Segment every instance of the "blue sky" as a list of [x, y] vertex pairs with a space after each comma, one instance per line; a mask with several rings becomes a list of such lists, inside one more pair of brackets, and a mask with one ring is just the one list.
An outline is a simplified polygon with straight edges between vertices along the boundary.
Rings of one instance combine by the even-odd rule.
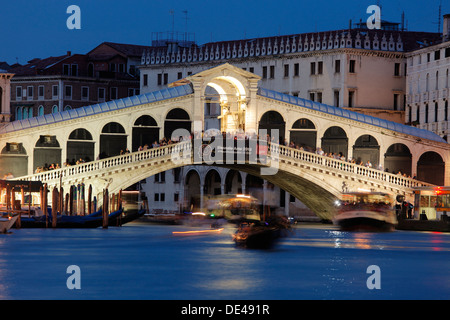
[[[381, 4], [381, 18], [385, 20], [400, 22], [402, 10], [405, 12], [408, 29], [414, 31], [437, 31], [439, 0], [350, 0], [332, 1], [318, 0], [310, 1], [288, 0], [228, 0], [224, 1], [210, 0], [153, 0], [147, 1], [125, 0], [27, 0], [0, 0], [0, 60], [12, 64], [17, 61], [22, 64], [35, 57], [41, 58], [62, 55], [69, 51], [73, 53], [86, 53], [102, 42], [107, 41], [125, 43], [151, 45], [152, 32], [172, 31], [172, 18], [174, 18], [174, 31], [194, 33], [198, 45], [206, 42], [331, 30], [348, 28], [350, 18], [354, 21], [365, 20], [370, 16], [366, 12], [368, 5]], [[67, 7], [74, 4], [81, 8], [81, 30], [69, 30], [65, 24], [70, 15], [66, 13]], [[450, 13], [450, 1], [442, 0], [442, 14]], [[185, 9], [188, 17], [186, 29]], [[172, 17], [170, 10], [174, 13]]]

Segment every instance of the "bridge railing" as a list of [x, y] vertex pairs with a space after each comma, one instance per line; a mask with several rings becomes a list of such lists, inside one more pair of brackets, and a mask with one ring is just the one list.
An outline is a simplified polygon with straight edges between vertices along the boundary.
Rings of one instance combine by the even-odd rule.
[[126, 164], [138, 163], [145, 160], [159, 158], [165, 156], [169, 156], [175, 153], [179, 153], [184, 150], [189, 152], [191, 149], [191, 141], [186, 141], [184, 142], [172, 144], [161, 147], [144, 150], [117, 156], [80, 164], [34, 174], [17, 178], [17, 179], [29, 181], [29, 180], [36, 181], [40, 181], [44, 182], [57, 180], [62, 177], [66, 178], [76, 176], [82, 174], [86, 174], [98, 172], [99, 170], [112, 168], [112, 169], [118, 166]]
[[291, 159], [298, 160], [343, 172], [353, 173], [359, 176], [370, 178], [375, 180], [382, 181], [399, 186], [408, 188], [424, 186], [429, 186], [431, 184], [397, 174], [394, 174], [356, 164], [338, 159], [331, 158], [327, 156], [320, 155], [312, 152], [296, 149], [276, 144], [269, 144], [269, 151]]
[[[193, 152], [192, 141], [184, 141], [160, 147], [144, 150], [94, 161], [35, 174], [18, 178], [16, 179], [39, 181], [45, 182], [58, 180], [62, 177], [66, 178], [77, 176], [83, 174], [88, 175], [106, 169], [111, 169], [126, 164], [138, 163], [147, 160], [170, 156], [173, 154], [180, 154], [180, 151], [186, 151]], [[285, 157], [295, 161], [299, 161], [319, 166], [319, 167], [331, 169], [337, 172], [350, 173], [358, 176], [372, 179], [408, 188], [432, 185], [414, 179], [395, 174], [390, 173], [341, 160], [332, 158], [307, 151], [291, 148], [281, 145], [268, 143], [269, 156], [274, 160], [279, 156]]]

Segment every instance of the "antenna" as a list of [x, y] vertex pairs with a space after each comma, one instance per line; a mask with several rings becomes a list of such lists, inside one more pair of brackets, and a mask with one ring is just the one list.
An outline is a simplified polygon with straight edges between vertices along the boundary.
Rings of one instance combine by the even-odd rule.
[[437, 24], [438, 28], [437, 32], [440, 33], [441, 31], [441, 14], [442, 0], [440, 0], [438, 12], [438, 19], [437, 23], [433, 23], [433, 24]]
[[170, 40], [173, 40], [174, 32], [174, 11], [175, 10], [171, 9], [170, 8], [169, 13], [172, 17], [172, 39]]
[[181, 11], [184, 13], [185, 17], [185, 41], [189, 40], [188, 39], [188, 11], [186, 10]]

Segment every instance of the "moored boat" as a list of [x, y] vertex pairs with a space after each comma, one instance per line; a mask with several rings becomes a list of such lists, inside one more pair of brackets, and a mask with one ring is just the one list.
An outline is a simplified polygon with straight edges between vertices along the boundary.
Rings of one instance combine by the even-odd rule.
[[8, 231], [12, 228], [19, 216], [18, 214], [14, 214], [16, 215], [11, 215], [1, 216], [0, 219], [0, 233], [8, 233]]
[[391, 197], [389, 194], [380, 192], [352, 192], [343, 194], [342, 201], [339, 201], [338, 211], [336, 215], [333, 219], [333, 223], [339, 226], [341, 230], [348, 231], [393, 231], [397, 224], [397, 220]]

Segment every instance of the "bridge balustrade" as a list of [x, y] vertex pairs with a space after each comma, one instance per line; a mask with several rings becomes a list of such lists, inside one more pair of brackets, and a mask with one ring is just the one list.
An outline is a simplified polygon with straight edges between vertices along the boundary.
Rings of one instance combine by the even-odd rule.
[[[272, 161], [278, 161], [280, 156], [286, 159], [318, 166], [318, 167], [332, 169], [331, 171], [347, 173], [362, 177], [384, 182], [402, 187], [409, 188], [420, 186], [426, 186], [430, 184], [406, 177], [363, 166], [338, 159], [332, 158], [307, 151], [291, 148], [281, 145], [268, 143], [268, 154]], [[136, 163], [152, 159], [156, 159], [170, 156], [173, 154], [179, 155], [180, 151], [189, 152], [190, 157], [194, 151], [192, 147], [192, 141], [184, 141], [182, 142], [135, 152], [67, 167], [35, 174], [23, 177], [16, 178], [22, 180], [36, 180], [44, 182], [53, 181], [57, 181], [61, 178], [75, 176], [83, 174], [88, 175], [104, 169], [112, 169], [119, 166]]]

